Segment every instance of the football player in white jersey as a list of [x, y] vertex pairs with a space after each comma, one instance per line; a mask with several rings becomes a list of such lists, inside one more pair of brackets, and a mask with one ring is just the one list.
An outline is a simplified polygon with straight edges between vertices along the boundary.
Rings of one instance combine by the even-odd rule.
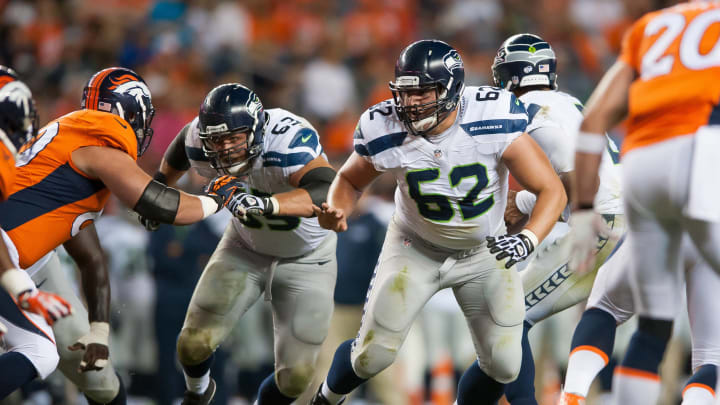
[[[241, 177], [245, 184], [229, 176], [216, 177], [209, 185], [209, 190], [231, 197], [227, 206], [235, 215], [204, 270], [192, 297], [178, 342], [178, 356], [184, 370], [187, 388], [183, 404], [208, 404], [214, 395], [216, 383], [208, 376], [214, 350], [226, 337], [236, 322], [262, 293], [272, 306], [275, 336], [275, 371], [260, 385], [257, 404], [289, 404], [304, 391], [312, 379], [318, 353], [327, 333], [333, 307], [333, 293], [336, 277], [336, 235], [320, 227], [317, 218], [313, 218], [313, 206], [324, 202], [335, 173], [327, 161], [314, 128], [303, 118], [281, 108], [265, 110], [255, 92], [239, 84], [224, 84], [213, 89], [205, 98], [198, 116], [179, 133], [166, 152], [155, 179], [172, 184], [191, 166], [208, 179], [223, 174]], [[154, 225], [143, 220], [149, 229]]]
[[[597, 243], [583, 271], [573, 272], [574, 267], [569, 264], [572, 241], [568, 233], [540, 248], [524, 270], [520, 273], [525, 293], [526, 314], [523, 337], [523, 365], [518, 379], [506, 387], [506, 397], [511, 404], [537, 404], [534, 395], [534, 364], [527, 336], [529, 330], [534, 324], [587, 298], [589, 294], [599, 267], [613, 250], [624, 228], [619, 171], [619, 159], [617, 147], [609, 137], [599, 174], [600, 184], [595, 205], [596, 212], [600, 214], [612, 234], [596, 234]], [[547, 155], [555, 171], [563, 181], [566, 191], [570, 195], [570, 177], [574, 169], [574, 155], [575, 135], [582, 119], [582, 104], [578, 99], [557, 89], [556, 56], [550, 45], [537, 35], [524, 33], [511, 36], [502, 43], [492, 66], [493, 77], [496, 86], [512, 91], [525, 105], [530, 121], [526, 130]], [[518, 222], [531, 213], [537, 197], [526, 189], [516, 194], [510, 193], [506, 218], [515, 218]], [[478, 368], [474, 363], [470, 368]]]
[[[492, 381], [483, 393], [475, 392], [476, 381], [472, 376], [460, 382], [458, 400], [460, 404], [494, 404], [502, 394], [504, 384], [514, 380], [520, 370], [522, 325], [524, 314], [522, 286], [514, 264], [527, 258], [551, 229], [567, 202], [562, 184], [541, 150], [525, 132], [528, 120], [525, 109], [511, 92], [487, 86], [465, 88], [463, 63], [457, 51], [442, 41], [423, 40], [409, 45], [401, 54], [395, 67], [395, 81], [390, 83], [393, 98], [368, 109], [361, 117], [355, 132], [355, 151], [344, 165], [332, 185], [327, 204], [314, 208], [323, 227], [341, 232], [347, 228], [346, 220], [363, 189], [384, 171], [391, 172], [398, 185], [395, 195], [396, 208], [370, 288], [361, 327], [356, 339], [345, 342], [337, 349], [329, 374], [313, 400], [313, 404], [338, 404], [345, 395], [392, 363], [415, 317], [431, 296], [442, 288], [452, 288], [468, 322], [477, 354], [479, 366]], [[507, 234], [503, 219], [508, 189], [508, 172], [538, 197], [536, 206], [525, 228], [519, 234]]]

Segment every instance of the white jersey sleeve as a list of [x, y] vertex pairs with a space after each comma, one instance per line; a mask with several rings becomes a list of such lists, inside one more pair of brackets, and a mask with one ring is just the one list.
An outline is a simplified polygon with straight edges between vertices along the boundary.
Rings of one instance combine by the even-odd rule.
[[354, 147], [355, 152], [370, 162], [377, 171], [383, 172], [398, 166], [402, 159], [402, 152], [397, 147], [410, 140], [408, 133], [397, 118], [393, 100], [386, 100], [371, 107], [362, 114], [353, 135]]

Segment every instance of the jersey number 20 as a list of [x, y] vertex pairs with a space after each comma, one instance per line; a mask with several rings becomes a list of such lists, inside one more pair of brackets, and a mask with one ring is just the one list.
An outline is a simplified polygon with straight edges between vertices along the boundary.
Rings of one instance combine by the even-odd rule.
[[720, 22], [720, 9], [716, 9], [702, 13], [692, 19], [685, 30], [686, 22], [684, 15], [672, 13], [662, 14], [648, 23], [644, 33], [646, 37], [662, 32], [656, 41], [650, 47], [642, 58], [641, 75], [643, 80], [648, 80], [654, 77], [671, 73], [675, 57], [671, 54], [666, 54], [667, 50], [678, 36], [682, 33], [682, 37], [679, 46], [679, 59], [684, 66], [692, 70], [699, 70], [720, 65], [720, 43], [714, 45], [708, 53], [701, 53], [700, 44], [706, 32], [711, 25]]
[[[455, 210], [447, 196], [440, 194], [423, 194], [420, 189], [421, 183], [434, 182], [440, 177], [440, 169], [435, 168], [412, 171], [407, 173], [406, 180], [409, 187], [409, 195], [416, 201], [420, 214], [429, 219], [435, 221], [444, 222], [448, 221], [454, 216]], [[482, 189], [488, 185], [487, 168], [478, 162], [473, 164], [454, 167], [449, 174], [450, 185], [454, 188], [459, 185], [462, 179], [475, 177], [477, 182], [464, 198], [458, 201], [458, 207], [463, 220], [469, 220], [485, 213], [495, 204], [493, 194], [480, 201], [476, 202], [477, 197]]]

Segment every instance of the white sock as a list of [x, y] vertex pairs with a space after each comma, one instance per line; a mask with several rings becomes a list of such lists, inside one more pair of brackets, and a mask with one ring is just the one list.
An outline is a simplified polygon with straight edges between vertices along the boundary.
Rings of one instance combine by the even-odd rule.
[[653, 373], [639, 370], [625, 368], [618, 366], [613, 377], [613, 404], [619, 405], [636, 404], [656, 404], [661, 390], [659, 376]]
[[607, 365], [608, 361], [607, 355], [595, 347], [589, 346], [579, 346], [570, 353], [563, 391], [584, 397], [587, 397], [591, 385], [593, 381], [602, 369]]
[[344, 396], [344, 394], [339, 394], [335, 393], [328, 388], [327, 379], [322, 385], [321, 391], [324, 397], [333, 405], [338, 403]]
[[202, 376], [197, 378], [188, 376], [186, 373], [183, 373], [185, 378], [186, 384], [187, 389], [192, 392], [199, 394], [203, 394], [207, 389], [209, 385], [210, 381], [210, 369]]
[[714, 393], [709, 390], [707, 386], [698, 384], [690, 384], [683, 392], [683, 401], [681, 405], [714, 405]]

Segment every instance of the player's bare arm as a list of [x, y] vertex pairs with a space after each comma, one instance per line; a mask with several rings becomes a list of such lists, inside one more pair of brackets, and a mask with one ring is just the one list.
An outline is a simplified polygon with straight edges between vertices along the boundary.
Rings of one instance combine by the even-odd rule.
[[313, 205], [319, 206], [326, 201], [330, 186], [335, 176], [335, 171], [323, 156], [318, 156], [290, 176], [289, 181], [292, 186], [297, 188], [291, 191], [273, 195], [279, 206], [278, 211], [279, 215], [310, 217], [314, 214], [313, 209]]
[[107, 363], [109, 355], [109, 322], [111, 290], [106, 260], [94, 224], [82, 228], [77, 235], [62, 245], [75, 262], [81, 275], [81, 285], [87, 303], [88, 319], [90, 326], [90, 331], [67, 349], [72, 351], [85, 350], [84, 356], [80, 364], [79, 371], [84, 372], [102, 369]]
[[567, 202], [567, 197], [561, 181], [554, 171], [547, 158], [540, 148], [528, 134], [523, 134], [509, 145], [503, 154], [502, 159], [509, 169], [514, 178], [526, 189], [537, 196], [536, 204], [525, 227], [534, 233], [540, 241], [546, 237], [561, 214]]
[[[157, 196], [151, 200], [147, 199], [147, 190], [151, 187], [158, 188], [163, 186], [156, 182], [140, 168], [127, 153], [108, 147], [89, 146], [75, 150], [72, 154], [73, 164], [89, 177], [99, 179], [126, 205], [137, 209], [140, 202], [156, 208], [163, 213], [154, 219], [179, 225], [190, 224], [201, 220], [215, 211], [219, 205], [216, 201], [204, 201], [210, 197], [192, 195], [170, 188], [153, 191]], [[170, 190], [178, 196], [170, 199], [177, 201], [172, 207], [160, 200], [159, 196], [166, 190]]]
[[362, 192], [374, 179], [378, 177], [381, 173], [374, 168], [372, 164], [353, 151], [353, 153], [344, 164], [333, 181], [327, 196], [327, 203], [322, 205], [322, 207], [314, 207], [315, 212], [318, 216], [320, 224], [323, 228], [341, 232], [347, 230], [347, 218], [351, 213], [355, 206]]
[[576, 207], [591, 207], [599, 184], [599, 179], [597, 175], [606, 141], [604, 133], [615, 126], [627, 115], [628, 107], [628, 92], [631, 84], [635, 77], [634, 69], [619, 59], [607, 72], [591, 96], [585, 109], [584, 119], [580, 128], [580, 132], [575, 160], [575, 178], [573, 190], [576, 196], [572, 200]]

